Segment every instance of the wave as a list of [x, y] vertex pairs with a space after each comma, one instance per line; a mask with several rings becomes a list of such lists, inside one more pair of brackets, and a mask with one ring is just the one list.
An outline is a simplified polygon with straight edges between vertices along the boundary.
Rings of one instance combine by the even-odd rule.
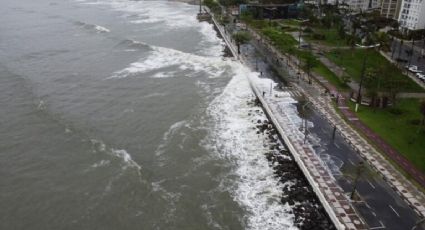
[[221, 95], [216, 98], [208, 107], [207, 112], [213, 121], [209, 132], [203, 143], [206, 148], [213, 152], [219, 157], [225, 159], [234, 165], [234, 169], [228, 177], [233, 179], [225, 184], [235, 184], [234, 188], [230, 188], [235, 200], [249, 213], [246, 219], [248, 229], [296, 229], [291, 212], [291, 207], [280, 202], [283, 185], [275, 176], [273, 171], [264, 155], [269, 149], [266, 139], [261, 134], [257, 134], [253, 121], [266, 119], [265, 115], [261, 113], [256, 113], [252, 110], [258, 110], [247, 103], [249, 99], [254, 97], [246, 77], [247, 76], [255, 77], [258, 74], [252, 72], [241, 64], [235, 64], [235, 75], [226, 87]]
[[[133, 76], [137, 74], [158, 70], [169, 67], [178, 67], [180, 71], [190, 70], [196, 73], [202, 71], [207, 73], [210, 78], [221, 76], [232, 64], [232, 60], [224, 60], [220, 57], [205, 57], [180, 51], [173, 49], [146, 45], [151, 49], [150, 55], [137, 62], [132, 63], [127, 67], [122, 70], [115, 72], [110, 78], [123, 78]], [[140, 44], [144, 47], [144, 42]]]
[[106, 0], [98, 1], [86, 2], [82, 4], [99, 5], [105, 5], [109, 7], [113, 10], [121, 12], [128, 22], [134, 24], [141, 24], [149, 26], [159, 24], [168, 28], [168, 30], [197, 29], [203, 38], [203, 41], [201, 41], [202, 49], [199, 53], [207, 56], [218, 56], [222, 55], [224, 42], [218, 38], [212, 24], [205, 22], [199, 22], [196, 18], [196, 14], [198, 10], [197, 6], [175, 1], [140, 1]]
[[145, 50], [146, 49], [151, 50], [151, 46], [143, 42], [138, 41], [131, 39], [127, 39], [123, 40], [116, 45], [114, 46], [118, 48], [131, 49], [141, 49]]
[[90, 139], [93, 148], [93, 152], [96, 152], [105, 153], [109, 155], [117, 158], [121, 160], [122, 169], [125, 170], [130, 167], [136, 169], [140, 177], [140, 172], [141, 168], [142, 168], [138, 163], [133, 160], [131, 156], [126, 150], [122, 149], [116, 149], [107, 147], [102, 141], [94, 139]]
[[101, 26], [94, 24], [89, 24], [84, 22], [78, 21], [74, 24], [82, 28], [86, 29], [90, 31], [94, 31], [98, 33], [109, 33], [110, 31], [110, 30], [102, 26]]
[[165, 147], [168, 145], [171, 139], [176, 133], [176, 132], [187, 124], [187, 122], [186, 120], [182, 120], [171, 125], [168, 130], [164, 133], [161, 143], [157, 148], [155, 152], [155, 155], [158, 156], [162, 155], [164, 152]]

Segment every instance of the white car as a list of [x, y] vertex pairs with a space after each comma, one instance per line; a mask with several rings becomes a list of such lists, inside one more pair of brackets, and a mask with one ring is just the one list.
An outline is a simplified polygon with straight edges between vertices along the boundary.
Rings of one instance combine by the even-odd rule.
[[425, 74], [419, 73], [418, 74], [417, 72], [416, 77], [422, 81], [425, 81]]
[[408, 67], [408, 70], [413, 73], [422, 73], [422, 71], [418, 69], [418, 67], [414, 65], [412, 65]]

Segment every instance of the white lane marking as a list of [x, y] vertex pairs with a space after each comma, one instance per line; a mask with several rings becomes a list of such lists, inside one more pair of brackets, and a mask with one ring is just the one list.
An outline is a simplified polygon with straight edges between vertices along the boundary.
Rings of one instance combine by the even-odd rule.
[[355, 163], [350, 159], [347, 160], [351, 163], [351, 164], [355, 166]]
[[376, 217], [377, 216], [375, 212], [372, 211], [372, 214]]
[[341, 147], [336, 143], [333, 144], [338, 148], [341, 149]]
[[374, 189], [376, 189], [376, 187], [368, 180], [367, 179], [368, 184]]
[[397, 216], [400, 217], [399, 213], [390, 205], [388, 205]]
[[385, 225], [381, 222], [383, 221], [379, 221], [379, 223], [382, 225], [380, 226], [370, 228], [368, 228], [372, 230], [373, 229], [384, 229], [385, 227]]

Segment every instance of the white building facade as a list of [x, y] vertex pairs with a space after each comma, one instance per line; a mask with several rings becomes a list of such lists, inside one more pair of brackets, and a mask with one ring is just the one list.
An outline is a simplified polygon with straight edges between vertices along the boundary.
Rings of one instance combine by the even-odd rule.
[[348, 5], [350, 9], [356, 12], [365, 11], [371, 9], [376, 9], [380, 7], [380, 0], [340, 0], [339, 3], [343, 3], [342, 2]]
[[425, 0], [403, 0], [401, 6], [400, 14], [398, 19], [401, 27], [406, 29], [411, 30], [425, 29]]

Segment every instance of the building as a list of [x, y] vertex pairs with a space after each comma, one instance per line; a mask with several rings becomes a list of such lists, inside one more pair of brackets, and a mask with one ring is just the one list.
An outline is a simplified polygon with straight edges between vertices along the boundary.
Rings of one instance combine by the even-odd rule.
[[412, 30], [425, 29], [425, 0], [402, 0], [401, 8], [399, 17], [398, 19], [401, 27], [408, 30]]
[[299, 6], [295, 3], [277, 4], [262, 4], [251, 3], [247, 4], [244, 4], [240, 5], [240, 11], [241, 13], [246, 11], [250, 12], [255, 19], [281, 19], [296, 18], [298, 15], [299, 10]]
[[381, 3], [381, 8], [380, 12], [381, 16], [392, 19], [398, 20], [401, 6], [402, 0], [382, 0]]
[[372, 9], [376, 9], [380, 7], [380, 0], [343, 0], [339, 2], [342, 3], [344, 3], [348, 5], [350, 9], [351, 9], [357, 12], [362, 11], [366, 11]]

